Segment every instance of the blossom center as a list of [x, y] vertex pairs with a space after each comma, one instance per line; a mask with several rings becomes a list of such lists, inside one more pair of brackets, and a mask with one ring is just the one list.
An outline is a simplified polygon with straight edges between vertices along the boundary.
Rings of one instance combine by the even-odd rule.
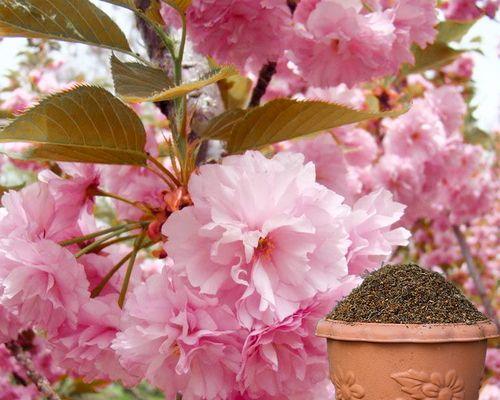
[[413, 142], [420, 140], [421, 136], [422, 136], [420, 132], [418, 131], [411, 133], [411, 138]]
[[330, 46], [333, 52], [336, 53], [337, 53], [339, 49], [340, 41], [339, 39], [332, 39], [330, 43]]
[[258, 245], [255, 251], [256, 256], [259, 257], [263, 257], [270, 258], [272, 251], [273, 250], [275, 246], [271, 239], [267, 237], [261, 238], [263, 237], [259, 238]]

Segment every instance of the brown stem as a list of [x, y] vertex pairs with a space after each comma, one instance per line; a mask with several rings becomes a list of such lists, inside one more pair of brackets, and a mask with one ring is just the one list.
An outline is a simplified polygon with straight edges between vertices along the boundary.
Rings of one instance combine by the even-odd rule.
[[258, 80], [256, 85], [253, 91], [249, 105], [250, 107], [254, 107], [259, 105], [263, 96], [264, 96], [268, 86], [273, 76], [276, 72], [277, 63], [273, 61], [269, 61], [268, 63], [264, 65], [260, 71]]
[[481, 299], [484, 308], [487, 314], [497, 327], [500, 331], [500, 324], [495, 311], [488, 296], [479, 272], [473, 258], [465, 237], [461, 231], [459, 226], [453, 226], [453, 231], [458, 242], [467, 265], [469, 273], [474, 283], [476, 289]]
[[293, 13], [294, 13], [297, 6], [297, 0], [287, 0], [287, 4], [290, 9], [293, 15]]
[[37, 388], [42, 395], [48, 400], [61, 400], [61, 399], [51, 386], [47, 378], [42, 374], [36, 370], [33, 362], [29, 354], [23, 350], [17, 341], [12, 341], [5, 344], [6, 347], [19, 364], [25, 370], [26, 374], [31, 381]]
[[[151, 61], [157, 64], [170, 75], [173, 70], [173, 62], [168, 50], [162, 42], [155, 30], [140, 17], [136, 17], [136, 22], [138, 29], [140, 32], [147, 50], [148, 55]], [[169, 119], [173, 117], [173, 111], [172, 102], [166, 101], [154, 103], [161, 112]], [[150, 0], [135, 0], [137, 7], [142, 10], [146, 10], [150, 5]]]

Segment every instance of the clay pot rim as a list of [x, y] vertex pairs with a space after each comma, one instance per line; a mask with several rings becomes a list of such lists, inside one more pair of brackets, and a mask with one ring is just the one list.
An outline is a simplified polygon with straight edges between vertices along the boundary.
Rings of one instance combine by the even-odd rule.
[[424, 343], [471, 342], [484, 340], [499, 337], [499, 333], [495, 325], [489, 321], [480, 322], [472, 325], [462, 324], [392, 324], [370, 323], [354, 323], [327, 319], [323, 319], [318, 322], [316, 332], [316, 336], [343, 341], [354, 341], [384, 343]]

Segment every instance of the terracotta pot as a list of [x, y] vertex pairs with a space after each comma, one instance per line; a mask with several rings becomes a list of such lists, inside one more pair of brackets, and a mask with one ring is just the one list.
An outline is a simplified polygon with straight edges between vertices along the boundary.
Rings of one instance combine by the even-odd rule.
[[473, 325], [451, 324], [411, 325], [364, 323], [347, 323], [339, 321], [321, 320], [318, 325], [316, 335], [328, 339], [328, 349], [331, 379], [336, 388], [336, 400], [477, 400], [480, 384], [484, 369], [485, 356], [488, 338], [498, 337], [498, 333], [494, 324], [486, 322]]

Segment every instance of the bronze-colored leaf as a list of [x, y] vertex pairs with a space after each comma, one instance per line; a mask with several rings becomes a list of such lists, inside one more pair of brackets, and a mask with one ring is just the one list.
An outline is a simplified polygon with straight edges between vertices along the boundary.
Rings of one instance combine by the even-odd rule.
[[152, 96], [156, 93], [167, 89], [173, 85], [165, 71], [134, 62], [121, 62], [116, 56], [112, 55], [111, 60], [111, 68], [115, 89], [118, 95], [125, 99], [148, 98]]
[[0, 110], [0, 119], [9, 119], [14, 117], [14, 114], [8, 111], [1, 109]]
[[165, 2], [176, 9], [182, 13], [185, 13], [191, 4], [193, 0], [162, 0]]
[[80, 86], [73, 89], [50, 96], [17, 118], [0, 132], [0, 142], [26, 142], [34, 144], [22, 157], [28, 159], [116, 164], [145, 164], [146, 156], [144, 149], [146, 138], [145, 129], [136, 113], [107, 91], [101, 88], [88, 86]]
[[447, 20], [439, 23], [437, 27], [438, 33], [436, 40], [444, 43], [448, 43], [456, 41], [460, 41], [469, 31], [472, 27], [477, 21], [476, 20], [463, 22], [461, 21]]
[[248, 104], [253, 84], [252, 80], [242, 75], [237, 74], [217, 82], [226, 111], [229, 110], [239, 108], [246, 108], [247, 104]]
[[402, 74], [406, 75], [414, 73], [420, 73], [432, 69], [438, 69], [450, 63], [465, 52], [461, 50], [454, 50], [446, 44], [441, 42], [436, 42], [424, 49], [416, 48], [413, 51], [415, 59], [415, 63], [411, 66], [407, 65], [402, 69]]
[[210, 120], [203, 130], [200, 134], [201, 137], [205, 139], [209, 139], [228, 140], [230, 137], [233, 129], [237, 122], [241, 121], [247, 113], [247, 110], [238, 109], [234, 109], [223, 113], [216, 117]]
[[162, 87], [163, 83], [159, 84], [155, 91], [155, 93], [147, 96], [143, 96], [143, 91], [136, 93], [128, 92], [126, 96], [120, 94], [122, 98], [130, 102], [156, 102], [169, 100], [186, 95], [191, 92], [202, 88], [235, 74], [236, 70], [232, 67], [226, 65], [225, 67], [217, 68], [211, 71], [197, 81], [185, 83], [178, 86], [173, 86], [166, 88]]
[[[258, 149], [271, 144], [319, 132], [343, 125], [350, 124], [370, 119], [395, 116], [405, 113], [408, 108], [392, 111], [376, 113], [365, 111], [358, 111], [342, 105], [318, 101], [300, 101], [288, 99], [277, 99], [258, 107], [247, 110], [239, 117], [234, 111], [230, 114], [219, 116], [214, 126], [209, 125], [208, 137], [227, 140], [227, 149], [229, 153], [236, 153], [251, 149]], [[232, 125], [231, 133], [227, 132]]]
[[104, 12], [87, 0], [1, 0], [0, 5], [0, 36], [11, 37], [20, 37], [50, 39], [83, 43], [117, 50], [125, 52], [132, 52], [125, 36], [116, 24]]

